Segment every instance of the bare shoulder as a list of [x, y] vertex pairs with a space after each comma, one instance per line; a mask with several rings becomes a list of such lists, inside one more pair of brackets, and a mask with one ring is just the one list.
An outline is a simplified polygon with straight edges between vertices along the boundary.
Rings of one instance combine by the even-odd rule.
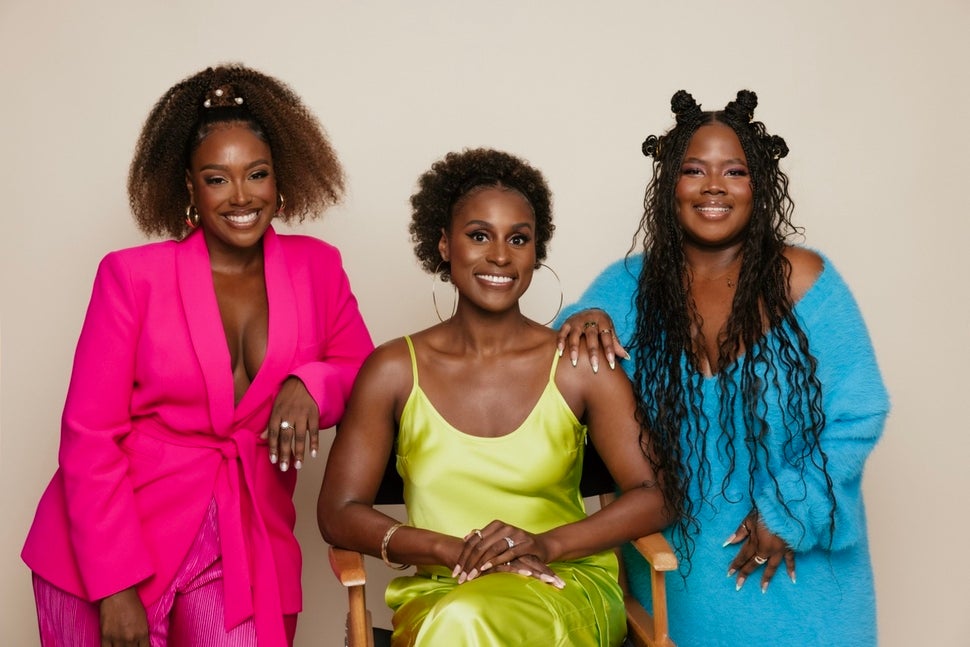
[[401, 337], [384, 343], [376, 347], [365, 361], [357, 378], [357, 382], [362, 383], [380, 382], [389, 385], [396, 385], [411, 381], [411, 367], [410, 354], [405, 339]]
[[821, 274], [824, 268], [824, 262], [820, 255], [813, 251], [802, 247], [788, 246], [784, 253], [791, 266], [791, 275], [789, 283], [791, 298], [793, 303], [799, 301], [815, 282]]

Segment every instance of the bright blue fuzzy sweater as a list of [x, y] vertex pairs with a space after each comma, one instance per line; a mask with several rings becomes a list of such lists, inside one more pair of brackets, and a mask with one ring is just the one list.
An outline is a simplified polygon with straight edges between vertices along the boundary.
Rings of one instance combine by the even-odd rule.
[[[818, 363], [817, 373], [822, 385], [826, 424], [821, 437], [836, 498], [835, 532], [830, 545], [829, 522], [830, 506], [822, 474], [815, 467], [806, 468], [804, 477], [779, 461], [772, 463], [786, 501], [798, 521], [785, 513], [768, 481], [756, 484], [753, 503], [748, 492], [748, 453], [742, 438], [735, 440], [735, 468], [724, 497], [720, 487], [728, 469], [715, 441], [706, 443], [711, 472], [706, 504], [695, 510], [700, 524], [688, 570], [681, 564], [681, 575], [668, 574], [667, 585], [671, 635], [679, 647], [791, 646], [834, 645], [861, 647], [876, 645], [875, 599], [861, 484], [865, 461], [882, 433], [890, 401], [878, 368], [869, 336], [853, 296], [833, 265], [823, 257], [825, 269], [794, 309]], [[768, 528], [795, 548], [797, 585], [789, 581], [782, 563], [765, 594], [760, 591], [761, 568], [753, 573], [741, 591], [735, 591], [735, 577], [725, 577], [738, 546], [721, 547], [755, 504]], [[559, 319], [584, 308], [599, 307], [611, 314], [618, 338], [633, 355], [638, 350], [631, 346], [636, 320], [634, 301], [643, 256], [633, 256], [610, 265]], [[649, 567], [631, 549], [624, 552], [632, 593], [650, 608]], [[703, 405], [715, 439], [719, 435], [717, 378], [705, 379]], [[777, 459], [783, 434], [769, 435], [770, 452]], [[768, 411], [768, 421], [773, 427], [781, 424], [777, 412]], [[633, 360], [621, 362], [632, 378]], [[688, 496], [699, 497], [696, 482]], [[776, 402], [776, 393], [768, 393], [767, 403]], [[736, 429], [743, 429], [739, 411]]]

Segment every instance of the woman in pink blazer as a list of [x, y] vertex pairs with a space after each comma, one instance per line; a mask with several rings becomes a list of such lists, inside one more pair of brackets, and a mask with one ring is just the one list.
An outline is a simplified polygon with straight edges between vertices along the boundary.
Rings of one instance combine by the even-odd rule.
[[22, 555], [33, 572], [42, 645], [206, 645], [275, 647], [292, 644], [297, 612], [301, 610], [301, 554], [293, 532], [295, 513], [292, 498], [297, 473], [307, 455], [318, 452], [318, 430], [338, 423], [356, 373], [373, 346], [335, 248], [311, 237], [277, 235], [270, 221], [311, 218], [341, 197], [343, 177], [336, 156], [315, 118], [288, 87], [277, 80], [241, 66], [210, 68], [178, 83], [159, 100], [146, 122], [129, 172], [129, 196], [136, 219], [146, 234], [166, 234], [175, 239], [111, 253], [100, 264], [79, 342], [63, 416], [59, 467], [40, 503]]

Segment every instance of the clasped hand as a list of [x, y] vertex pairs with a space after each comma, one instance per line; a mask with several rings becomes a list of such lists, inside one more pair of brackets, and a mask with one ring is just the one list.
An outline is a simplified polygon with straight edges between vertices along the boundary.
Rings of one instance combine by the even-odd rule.
[[496, 572], [510, 572], [529, 577], [533, 577], [561, 589], [566, 583], [546, 564], [548, 552], [541, 537], [497, 520], [480, 529], [473, 530], [464, 537], [462, 549], [451, 576], [457, 577], [460, 584], [486, 574]]
[[724, 546], [743, 543], [740, 549], [730, 565], [726, 576], [731, 577], [737, 574], [736, 590], [740, 590], [748, 577], [761, 566], [765, 566], [761, 581], [761, 590], [764, 594], [779, 565], [784, 561], [790, 580], [795, 583], [795, 561], [794, 552], [783, 539], [769, 531], [761, 519], [757, 509], [753, 509], [742, 522], [735, 532], [725, 541]]

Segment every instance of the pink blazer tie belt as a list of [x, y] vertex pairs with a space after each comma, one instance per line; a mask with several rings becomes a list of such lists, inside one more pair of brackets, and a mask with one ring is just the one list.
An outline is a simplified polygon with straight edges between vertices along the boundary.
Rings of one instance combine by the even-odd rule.
[[240, 429], [228, 437], [200, 433], [190, 434], [175, 432], [155, 422], [144, 420], [133, 433], [146, 433], [164, 442], [180, 446], [211, 450], [221, 453], [222, 461], [216, 479], [213, 495], [216, 500], [224, 575], [225, 609], [225, 626], [228, 631], [253, 616], [259, 645], [263, 647], [287, 647], [277, 572], [272, 544], [260, 511], [255, 503], [253, 476], [260, 441], [259, 434], [247, 429]]

